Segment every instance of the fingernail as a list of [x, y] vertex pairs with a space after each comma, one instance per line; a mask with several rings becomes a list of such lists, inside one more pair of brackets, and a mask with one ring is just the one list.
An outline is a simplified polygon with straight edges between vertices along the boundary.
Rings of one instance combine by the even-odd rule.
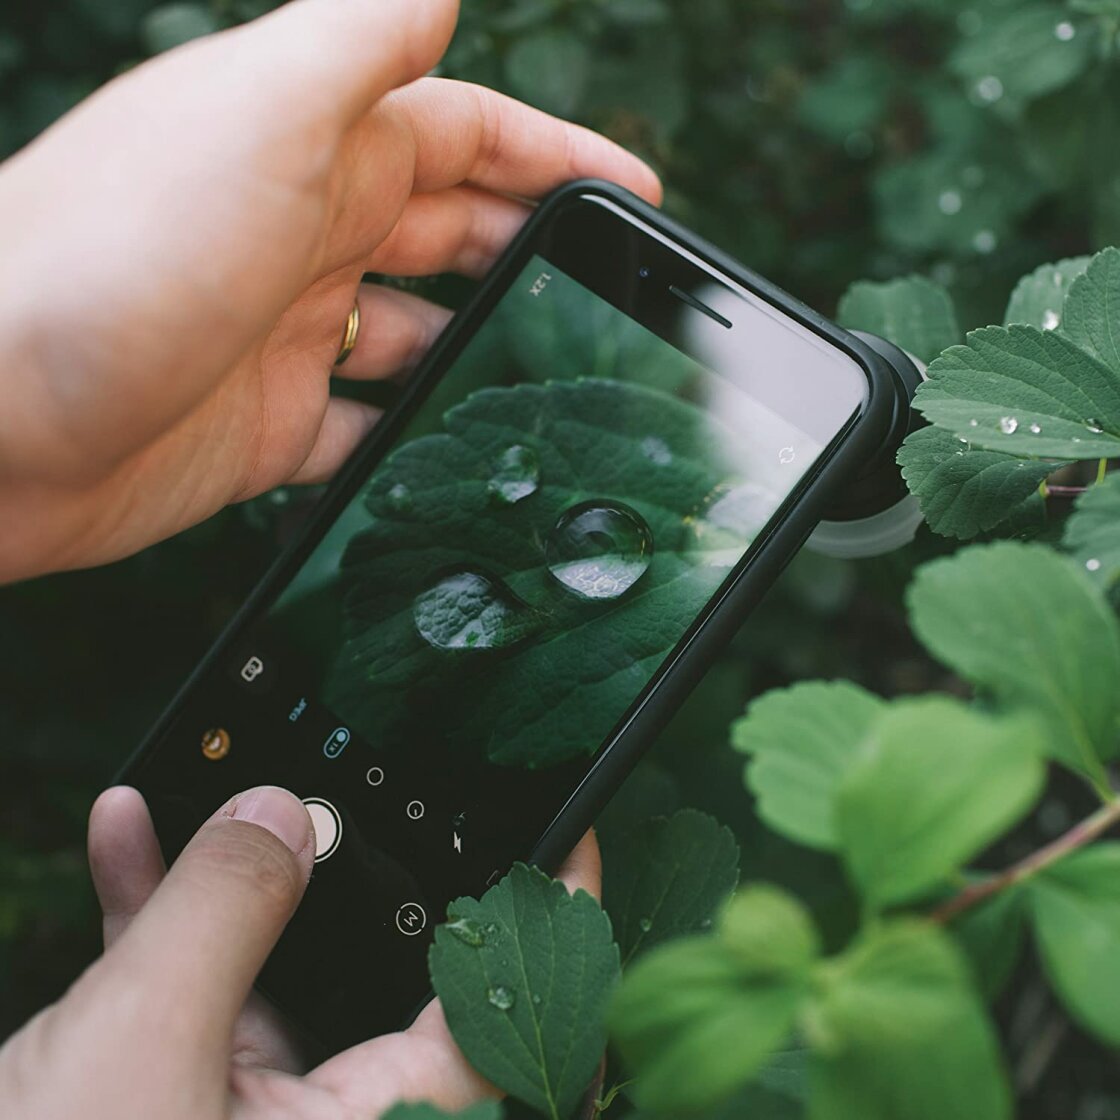
[[306, 808], [293, 794], [279, 787], [263, 786], [246, 792], [236, 799], [229, 816], [233, 819], [254, 824], [266, 829], [278, 838], [294, 853], [299, 854], [311, 841], [311, 821]]

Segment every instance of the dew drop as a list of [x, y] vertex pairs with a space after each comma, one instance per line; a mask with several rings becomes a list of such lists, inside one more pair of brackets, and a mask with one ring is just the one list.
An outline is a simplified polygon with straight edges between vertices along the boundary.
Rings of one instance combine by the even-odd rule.
[[494, 923], [488, 923], [484, 928], [486, 934], [492, 936], [497, 933], [498, 929], [497, 925]]
[[1031, 423], [1029, 426], [1029, 431], [1033, 434], [1040, 434], [1042, 429], [1038, 423]]
[[446, 928], [459, 940], [472, 947], [481, 947], [485, 941], [482, 927], [474, 919], [462, 918], [447, 924]]
[[1093, 572], [1100, 570], [1101, 566], [1101, 561], [1096, 558], [1090, 558], [1085, 562], [1085, 566], [1088, 571]]
[[970, 441], [963, 437], [958, 437], [958, 442], [966, 446], [966, 448], [970, 446]]
[[395, 512], [402, 513], [408, 513], [413, 507], [413, 496], [408, 486], [402, 483], [396, 483], [389, 489], [386, 496], [389, 507]]
[[515, 444], [506, 449], [495, 461], [487, 487], [491, 500], [496, 504], [511, 505], [524, 499], [536, 492], [539, 486], [539, 459], [534, 449], [525, 445]]
[[1102, 434], [1102, 428], [1097, 420], [1092, 418], [1090, 418], [1085, 421], [1085, 426], [1086, 430], [1094, 434]]
[[673, 456], [666, 442], [658, 437], [650, 436], [642, 440], [640, 445], [643, 455], [657, 466], [668, 466], [672, 461]]
[[988, 229], [983, 229], [976, 232], [972, 239], [973, 248], [978, 252], [984, 254], [991, 253], [996, 247], [998, 242], [994, 233]]
[[508, 1011], [513, 1007], [515, 1000], [514, 992], [502, 986], [496, 986], [488, 989], [487, 997], [490, 1004], [495, 1007], [501, 1010]]
[[532, 617], [528, 609], [499, 579], [471, 570], [463, 570], [443, 576], [432, 587], [418, 595], [413, 605], [413, 617], [418, 632], [431, 646], [443, 650], [498, 648], [511, 645], [528, 634], [532, 627]]
[[1018, 422], [1016, 418], [1004, 416], [999, 423], [999, 427], [1002, 433], [1007, 434], [1012, 434], [1018, 429]]
[[978, 420], [974, 418], [969, 420], [969, 426], [974, 428], [978, 426]]
[[541, 996], [538, 994], [534, 993], [531, 998], [534, 1005], [540, 1005], [542, 1001]]
[[990, 104], [996, 102], [1003, 96], [1004, 88], [1001, 80], [992, 74], [978, 80], [974, 87], [974, 92], [977, 99], [984, 103]]
[[653, 924], [651, 919], [647, 917], [642, 917], [638, 923], [640, 930], [644, 933], [648, 933], [652, 928]]
[[1043, 315], [1042, 324], [1043, 330], [1047, 331], [1056, 329], [1060, 322], [1060, 315], [1055, 309], [1047, 309]]
[[1076, 34], [1076, 28], [1070, 21], [1061, 21], [1054, 26], [1054, 34], [1057, 39], [1064, 42], [1068, 42], [1074, 38]]
[[955, 215], [961, 210], [963, 203], [962, 197], [959, 191], [954, 189], [948, 189], [941, 192], [938, 201], [938, 205], [941, 212], [947, 215]]
[[566, 589], [582, 599], [597, 601], [615, 599], [627, 592], [648, 569], [653, 552], [654, 542], [648, 525], [636, 511], [620, 503], [607, 500], [592, 500], [575, 505], [563, 513], [549, 534], [546, 544], [546, 562], [553, 577]]

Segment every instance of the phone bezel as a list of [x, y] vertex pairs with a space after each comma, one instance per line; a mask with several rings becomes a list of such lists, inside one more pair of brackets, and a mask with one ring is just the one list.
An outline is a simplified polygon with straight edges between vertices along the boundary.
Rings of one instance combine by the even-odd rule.
[[690, 263], [688, 268], [742, 287], [853, 358], [867, 378], [867, 393], [862, 405], [796, 486], [764, 534], [755, 541], [600, 748], [583, 777], [551, 821], [543, 822], [539, 842], [525, 858], [553, 872], [591, 823], [640, 756], [817, 523], [831, 492], [881, 448], [895, 407], [892, 376], [886, 362], [868, 346], [617, 186], [587, 179], [569, 184], [550, 195], [538, 208], [464, 308], [455, 317], [426, 356], [397, 403], [342, 468], [303, 526], [262, 578], [123, 767], [121, 781], [140, 773], [174, 724], [192, 693], [260, 618], [336, 520], [529, 259], [538, 252], [553, 222], [561, 215], [570, 221], [581, 205], [608, 205], [620, 222], [641, 223]]

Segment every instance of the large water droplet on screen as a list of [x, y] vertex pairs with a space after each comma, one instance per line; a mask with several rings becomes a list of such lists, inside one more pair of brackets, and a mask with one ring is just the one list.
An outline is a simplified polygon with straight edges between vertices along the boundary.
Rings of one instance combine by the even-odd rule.
[[539, 485], [539, 459], [534, 449], [525, 445], [515, 444], [506, 449], [495, 461], [488, 485], [488, 492], [492, 501], [498, 504], [514, 504], [535, 493]]
[[432, 587], [417, 596], [413, 609], [415, 625], [421, 636], [433, 647], [444, 650], [499, 648], [510, 645], [524, 637], [532, 627], [530, 611], [500, 579], [469, 569], [442, 576]]
[[563, 513], [548, 536], [546, 547], [546, 559], [550, 572], [564, 588], [583, 599], [599, 601], [618, 598], [630, 589], [648, 569], [653, 553], [654, 542], [650, 529], [640, 514], [622, 503], [605, 500], [592, 500], [573, 506]]

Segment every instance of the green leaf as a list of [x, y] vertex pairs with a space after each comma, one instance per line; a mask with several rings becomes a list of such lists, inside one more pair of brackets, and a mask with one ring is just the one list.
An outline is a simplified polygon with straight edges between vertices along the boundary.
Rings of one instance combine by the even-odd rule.
[[870, 729], [870, 750], [855, 761], [838, 792], [835, 809], [836, 832], [846, 866], [868, 904], [878, 909], [912, 900], [930, 892], [1016, 822], [1034, 803], [1045, 781], [1042, 734], [1032, 719], [1024, 717], [984, 715], [948, 697], [929, 697], [892, 703]]
[[502, 1120], [504, 1113], [501, 1102], [493, 1100], [479, 1102], [455, 1113], [447, 1112], [428, 1102], [417, 1102], [399, 1103], [383, 1114], [382, 1120]]
[[951, 1117], [1003, 1120], [1011, 1115], [1011, 1097], [994, 1034], [970, 982], [967, 967], [946, 934], [926, 922], [902, 921], [877, 927], [842, 956], [819, 966], [819, 995], [806, 1013], [807, 1035], [816, 1055], [811, 1069], [810, 1116], [812, 1120], [945, 1120]]
[[936, 560], [920, 568], [908, 594], [910, 619], [917, 636], [935, 656], [1002, 704], [1037, 710], [1046, 720], [1049, 732], [1048, 755], [1099, 782], [1103, 781], [1101, 760], [1115, 757], [1118, 749], [1116, 680], [1120, 679], [1120, 626], [1099, 590], [1077, 565], [1044, 546], [999, 541], [992, 545], [970, 547], [949, 558]]
[[429, 958], [430, 974], [453, 1036], [474, 1068], [500, 1088], [555, 1120], [567, 1120], [594, 1074], [605, 1046], [604, 1015], [619, 975], [618, 948], [612, 943], [609, 919], [584, 890], [570, 896], [563, 885], [524, 865], [518, 865], [480, 900], [460, 898], [448, 909], [449, 925], [438, 926]]
[[995, 1000], [1005, 987], [1020, 958], [1026, 929], [1027, 897], [1023, 890], [1013, 888], [1002, 891], [954, 920], [950, 931], [969, 959], [975, 984], [988, 1003]]
[[148, 53], [157, 54], [216, 31], [220, 27], [208, 6], [194, 3], [171, 3], [154, 9], [145, 16], [141, 24], [141, 36]]
[[804, 907], [784, 891], [766, 884], [753, 884], [737, 892], [724, 909], [719, 921], [719, 936], [746, 975], [765, 977], [797, 977], [803, 975], [820, 953], [819, 938]]
[[932, 427], [924, 427], [910, 434], [899, 449], [897, 460], [910, 490], [917, 498], [926, 521], [936, 533], [964, 539], [1025, 518], [1033, 506], [1041, 506], [1038, 490], [1040, 484], [1058, 465], [1050, 461], [1022, 458], [1002, 452], [973, 448], [948, 431]]
[[1025, 456], [1091, 460], [1120, 454], [1120, 376], [1060, 333], [1022, 326], [984, 328], [970, 333], [966, 345], [951, 347], [929, 366], [929, 379], [918, 388], [914, 404], [931, 422], [980, 447]]
[[[374, 742], [408, 744], [417, 696], [425, 696], [436, 715], [427, 721], [425, 735], [438, 725], [457, 753], [484, 755], [501, 764], [540, 767], [593, 753], [718, 587], [754, 531], [746, 520], [759, 516], [753, 488], [743, 509], [720, 510], [732, 520], [716, 528], [704, 512], [740, 492], [724, 450], [738, 445], [711, 417], [689, 402], [632, 384], [588, 379], [478, 391], [443, 415], [442, 431], [406, 440], [373, 474], [365, 496], [374, 521], [350, 540], [341, 563], [344, 642], [328, 675], [324, 700]], [[623, 525], [645, 524], [653, 541], [647, 569], [624, 594], [597, 602], [576, 596], [550, 571], [548, 543], [562, 517], [588, 501], [624, 507]], [[530, 451], [539, 469], [537, 490], [521, 501], [496, 500], [491, 482], [512, 447]]]
[[860, 281], [850, 286], [841, 299], [838, 310], [838, 322], [846, 328], [864, 330], [883, 337], [926, 363], [932, 361], [941, 351], [961, 341], [961, 333], [951, 299], [943, 287], [921, 276], [914, 275], [882, 283]]
[[1084, 568], [1093, 580], [1103, 587], [1112, 585], [1120, 574], [1120, 473], [1111, 473], [1079, 497], [1064, 528], [1062, 545]]
[[837, 788], [858, 755], [874, 719], [884, 707], [882, 700], [847, 681], [801, 683], [787, 689], [771, 691], [750, 704], [745, 715], [732, 726], [732, 745], [752, 757], [746, 768], [746, 783], [758, 799], [758, 814], [771, 828], [807, 846], [828, 850], [837, 846], [833, 822], [833, 804]]
[[[990, 103], [1005, 97], [1015, 101], [1030, 100], [1068, 84], [1086, 68], [1092, 55], [1091, 39], [1083, 27], [1079, 30], [1064, 20], [1061, 10], [1050, 4], [1009, 5], [1003, 12], [992, 12], [979, 33], [963, 40], [950, 57], [950, 68], [967, 82], [978, 100]], [[1067, 24], [1073, 33], [1070, 37], [1058, 33], [1058, 24]]]
[[1020, 324], [1032, 326], [1042, 330], [1056, 329], [1061, 321], [1064, 301], [1073, 281], [1085, 271], [1091, 258], [1087, 256], [1062, 259], [1056, 263], [1041, 265], [1031, 273], [1021, 278], [1012, 293], [1004, 316], [1004, 325]]
[[892, 69], [880, 55], [874, 53], [854, 54], [842, 54], [831, 67], [806, 86], [798, 106], [798, 115], [807, 126], [828, 139], [841, 143], [852, 131], [873, 129], [886, 111], [893, 78]]
[[1117, 325], [1120, 321], [1120, 249], [1108, 248], [1095, 255], [1083, 273], [1071, 286], [1063, 312], [1061, 332], [1109, 368], [1116, 377], [1120, 377], [1120, 332]]
[[1028, 886], [1036, 937], [1047, 974], [1070, 1014], [1093, 1034], [1112, 1046], [1120, 1045], [1120, 842], [1100, 843], [1066, 857], [1036, 877]]
[[562, 116], [571, 116], [580, 104], [591, 70], [591, 59], [587, 45], [572, 33], [553, 27], [518, 38], [505, 57], [505, 74], [511, 90], [517, 97], [551, 113]]
[[686, 808], [669, 817], [650, 820], [617, 841], [612, 849], [604, 852], [603, 907], [609, 914], [625, 967], [632, 958], [665, 940], [696, 931], [710, 922], [718, 907], [734, 888], [738, 878], [739, 849], [732, 832], [706, 813]]
[[[768, 932], [807, 927], [809, 919], [795, 902], [772, 888], [753, 888], [742, 893], [743, 901], [730, 910], [732, 926], [719, 937], [688, 937], [657, 948], [628, 970], [610, 1013], [611, 1033], [626, 1063], [638, 1075], [634, 1096], [643, 1108], [670, 1113], [712, 1106], [752, 1078], [790, 1034], [811, 962], [803, 954], [791, 955], [786, 945], [775, 945]], [[745, 922], [754, 924], [753, 937], [746, 933]], [[744, 954], [748, 941], [754, 951]]]

